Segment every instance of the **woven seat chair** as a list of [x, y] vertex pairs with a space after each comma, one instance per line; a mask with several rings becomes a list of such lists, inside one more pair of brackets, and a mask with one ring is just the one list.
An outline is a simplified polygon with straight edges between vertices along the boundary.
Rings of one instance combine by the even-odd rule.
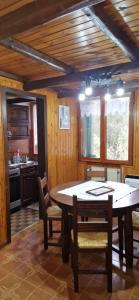
[[[135, 230], [136, 231], [139, 231], [139, 211], [133, 211], [132, 214], [132, 219], [133, 231], [133, 235], [134, 235]], [[133, 236], [133, 241], [134, 242], [139, 243], [139, 239], [138, 239]], [[139, 254], [133, 254], [134, 259], [135, 258], [138, 258], [139, 260]]]
[[[132, 218], [133, 234], [133, 242], [135, 242], [139, 243], [139, 239], [135, 238], [134, 237], [134, 233], [135, 231], [139, 231], [139, 210], [137, 207], [136, 210], [132, 212]], [[137, 188], [139, 188], [139, 175], [135, 175], [127, 174], [125, 177], [125, 183], [132, 187]], [[135, 258], [139, 258], [139, 255], [133, 254], [134, 259]]]
[[[87, 164], [85, 168], [85, 180], [92, 180], [100, 182], [102, 182], [102, 183], [107, 181], [107, 168], [102, 166], [97, 166], [89, 165]], [[117, 217], [113, 219], [115, 223], [115, 220], [117, 224], [112, 227], [112, 233], [118, 232], [119, 246], [119, 260], [122, 261], [123, 259], [123, 222], [121, 217], [119, 216], [117, 220]], [[87, 222], [87, 218], [85, 219], [83, 215], [82, 220], [82, 221], [86, 220]]]
[[[75, 292], [79, 292], [78, 275], [81, 274], [107, 274], [107, 284], [108, 292], [112, 292], [112, 200], [113, 200], [111, 195], [109, 195], [108, 200], [90, 201], [85, 200], [77, 199], [77, 196], [73, 196], [73, 229], [71, 229], [71, 265], [73, 270], [74, 282], [74, 288]], [[106, 262], [103, 270], [99, 269], [101, 268], [90, 270], [80, 269], [79, 264], [79, 252], [90, 253], [94, 252], [98, 253], [104, 252], [106, 256]], [[89, 218], [88, 222], [79, 221], [79, 216], [83, 216], [82, 215]]]
[[43, 222], [44, 228], [44, 248], [48, 250], [48, 246], [61, 246], [61, 242], [60, 241], [56, 243], [56, 242], [49, 241], [49, 238], [52, 238], [53, 234], [54, 233], [58, 233], [62, 231], [60, 230], [53, 230], [53, 221], [59, 221], [61, 224], [62, 218], [62, 212], [60, 208], [56, 205], [52, 205], [50, 200], [49, 193], [48, 184], [46, 176], [45, 176], [41, 179], [39, 176], [38, 178], [39, 196]]

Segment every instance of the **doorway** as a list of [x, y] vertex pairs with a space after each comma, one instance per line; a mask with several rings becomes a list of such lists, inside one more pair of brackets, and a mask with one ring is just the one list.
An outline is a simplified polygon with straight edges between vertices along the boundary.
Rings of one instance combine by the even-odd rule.
[[[6, 172], [7, 198], [7, 241], [11, 242], [11, 234], [13, 234], [13, 222], [15, 227], [14, 232], [15, 233], [20, 230], [20, 226], [17, 225], [21, 222], [21, 231], [25, 225], [32, 225], [29, 223], [38, 220], [41, 214], [41, 209], [38, 201], [37, 180], [37, 176], [43, 176], [44, 172], [47, 172], [47, 148], [46, 131], [47, 133], [46, 124], [46, 97], [38, 94], [30, 93], [13, 89], [8, 89], [2, 88], [3, 101], [2, 106], [4, 117], [5, 152], [6, 156], [5, 162]], [[11, 229], [11, 222], [12, 224], [12, 232]], [[10, 152], [9, 149], [9, 143], [10, 145]], [[11, 176], [10, 172], [13, 173]]]

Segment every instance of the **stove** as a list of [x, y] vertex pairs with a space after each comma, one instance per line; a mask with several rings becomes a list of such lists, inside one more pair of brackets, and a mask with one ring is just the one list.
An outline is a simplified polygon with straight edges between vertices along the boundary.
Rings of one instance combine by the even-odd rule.
[[11, 177], [16, 176], [20, 176], [20, 168], [13, 168], [9, 167], [9, 176]]
[[20, 168], [10, 168], [9, 166], [9, 174], [10, 190], [10, 211], [13, 212], [18, 209], [20, 208], [21, 204], [20, 187]]

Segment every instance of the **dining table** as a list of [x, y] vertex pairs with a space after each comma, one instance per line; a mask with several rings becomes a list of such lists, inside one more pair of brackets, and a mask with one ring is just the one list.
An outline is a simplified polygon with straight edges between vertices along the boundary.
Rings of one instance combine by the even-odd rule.
[[73, 195], [77, 195], [77, 197], [84, 200], [89, 199], [93, 201], [94, 199], [99, 201], [99, 199], [104, 199], [108, 198], [109, 193], [98, 196], [88, 194], [88, 190], [96, 189], [96, 187], [108, 187], [114, 189], [111, 193], [113, 196], [113, 200], [112, 209], [113, 217], [118, 217], [119, 220], [123, 220], [123, 226], [124, 248], [123, 256], [125, 257], [126, 269], [129, 269], [133, 267], [133, 236], [132, 215], [132, 211], [139, 207], [139, 189], [131, 187], [126, 184], [118, 182], [104, 182], [106, 183], [95, 182], [92, 180], [87, 181], [73, 181], [58, 185], [54, 187], [50, 190], [50, 196], [53, 201], [62, 209], [62, 254], [63, 262], [67, 262], [69, 260], [70, 248], [70, 230], [71, 224], [70, 220], [72, 215], [73, 207]]

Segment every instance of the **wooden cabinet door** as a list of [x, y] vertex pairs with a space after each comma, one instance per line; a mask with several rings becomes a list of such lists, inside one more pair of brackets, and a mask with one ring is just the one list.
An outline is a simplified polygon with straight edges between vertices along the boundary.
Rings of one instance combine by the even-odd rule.
[[10, 140], [11, 139], [15, 139], [13, 140], [20, 139], [25, 139], [29, 137], [29, 108], [28, 106], [8, 105], [8, 130], [11, 134]]
[[27, 106], [13, 105], [9, 105], [8, 114], [8, 122], [13, 123], [19, 122], [22, 123], [20, 122], [28, 123], [29, 117], [29, 107]]
[[23, 206], [25, 206], [36, 201], [37, 201], [37, 184], [36, 169], [34, 168], [35, 169], [31, 172], [27, 172], [27, 170], [26, 169], [25, 173], [21, 174], [21, 202]]

